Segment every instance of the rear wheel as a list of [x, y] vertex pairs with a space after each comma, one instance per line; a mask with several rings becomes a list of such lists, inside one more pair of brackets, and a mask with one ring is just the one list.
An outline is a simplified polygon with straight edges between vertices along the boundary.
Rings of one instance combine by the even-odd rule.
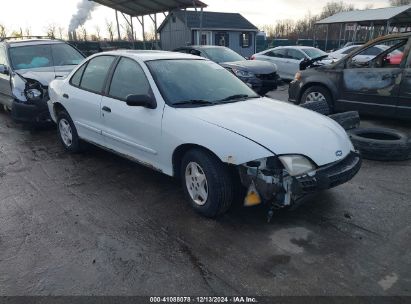
[[199, 149], [194, 149], [187, 152], [183, 158], [181, 165], [181, 178], [185, 193], [192, 207], [199, 213], [207, 217], [212, 218], [224, 213], [228, 210], [232, 203], [233, 199], [233, 183], [228, 169], [217, 157], [206, 151]]
[[332, 101], [333, 103], [332, 97], [328, 89], [322, 86], [311, 86], [305, 90], [301, 98], [300, 103], [301, 104], [303, 104], [313, 102], [327, 102], [327, 103], [331, 109], [332, 107]]
[[81, 141], [79, 137], [75, 126], [69, 114], [65, 111], [58, 112], [57, 120], [58, 134], [61, 142], [66, 150], [70, 152], [75, 153], [81, 151]]

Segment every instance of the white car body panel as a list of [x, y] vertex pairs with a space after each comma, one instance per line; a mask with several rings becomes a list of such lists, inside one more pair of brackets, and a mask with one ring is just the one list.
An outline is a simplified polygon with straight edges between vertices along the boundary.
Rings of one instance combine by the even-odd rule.
[[[295, 74], [300, 70], [300, 64], [302, 60], [293, 59], [291, 58], [287, 58], [273, 57], [265, 55], [267, 52], [275, 50], [286, 49], [291, 49], [299, 52], [303, 55], [308, 59], [312, 59], [308, 54], [304, 52], [304, 49], [315, 49], [311, 47], [291, 46], [285, 47], [278, 47], [265, 50], [262, 52], [254, 54], [253, 57], [257, 60], [267, 61], [273, 63], [277, 65], [277, 72], [282, 79], [290, 80], [294, 79]], [[324, 63], [331, 63], [331, 61], [323, 60]]]
[[[53, 120], [56, 120], [53, 105], [57, 102], [66, 108], [73, 120], [81, 138], [122, 154], [169, 175], [174, 175], [172, 159], [174, 151], [180, 146], [188, 144], [201, 146], [211, 151], [224, 162], [235, 165], [240, 165], [247, 162], [279, 154], [296, 154], [305, 155], [320, 166], [338, 161], [349, 154], [353, 147], [345, 131], [336, 123], [326, 117], [298, 107], [266, 98], [262, 98], [221, 105], [189, 108], [174, 108], [167, 105], [163, 99], [147, 67], [144, 62], [148, 60], [167, 59], [186, 59], [205, 60], [198, 57], [181, 53], [116, 51], [103, 53], [131, 58], [141, 65], [147, 77], [157, 102], [157, 108], [129, 107], [126, 103], [85, 91], [68, 84], [75, 70], [65, 79], [56, 80], [51, 83], [49, 107]], [[111, 113], [105, 113], [100, 109], [107, 104], [111, 109]], [[63, 98], [63, 94], [68, 94], [70, 99]]]

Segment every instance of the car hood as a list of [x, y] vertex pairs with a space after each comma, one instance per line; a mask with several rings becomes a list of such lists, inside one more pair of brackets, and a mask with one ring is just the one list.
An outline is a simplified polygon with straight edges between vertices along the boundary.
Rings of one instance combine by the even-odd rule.
[[220, 63], [223, 67], [228, 68], [237, 68], [243, 70], [248, 71], [255, 74], [269, 74], [273, 73], [277, 71], [277, 68], [275, 64], [268, 62], [264, 61], [250, 60], [243, 60], [245, 61], [230, 62]]
[[246, 101], [214, 106], [179, 109], [181, 111], [186, 111], [186, 114], [228, 130], [247, 138], [271, 151], [276, 155], [293, 154], [305, 155], [315, 162], [319, 167], [340, 160], [348, 155], [353, 148], [350, 140], [344, 129], [330, 118], [294, 105], [266, 98], [260, 98]]
[[38, 68], [19, 70], [15, 71], [22, 77], [27, 79], [31, 79], [35, 80], [39, 82], [44, 86], [48, 86], [53, 79], [60, 78], [64, 78], [75, 68], [74, 64], [69, 66], [47, 67], [42, 68]]

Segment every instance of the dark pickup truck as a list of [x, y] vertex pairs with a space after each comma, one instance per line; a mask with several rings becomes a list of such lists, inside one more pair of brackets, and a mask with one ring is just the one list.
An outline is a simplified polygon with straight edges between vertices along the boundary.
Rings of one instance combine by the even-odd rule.
[[[289, 85], [289, 101], [298, 104], [323, 100], [327, 101], [332, 111], [337, 112], [356, 110], [363, 114], [405, 119], [411, 119], [411, 33], [406, 33], [390, 35], [376, 39], [349, 54], [342, 59], [334, 63], [326, 65], [321, 65], [321, 61], [307, 63], [312, 66], [297, 73], [294, 80]], [[387, 46], [368, 61], [360, 60], [362, 53], [376, 45], [383, 45]], [[304, 69], [307, 62], [301, 66]]]

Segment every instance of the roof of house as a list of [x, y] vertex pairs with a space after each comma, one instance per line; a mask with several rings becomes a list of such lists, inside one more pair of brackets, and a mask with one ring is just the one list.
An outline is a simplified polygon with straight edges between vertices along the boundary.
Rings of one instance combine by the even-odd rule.
[[[202, 29], [222, 29], [226, 30], [230, 29], [235, 30], [243, 30], [258, 31], [258, 28], [250, 22], [244, 17], [238, 13], [231, 13], [211, 12], [203, 12], [203, 20]], [[187, 17], [187, 24], [188, 28], [193, 29], [198, 29], [201, 27], [200, 20], [200, 12], [192, 11], [186, 10], [188, 11], [175, 11], [171, 13], [164, 21], [159, 28], [160, 32], [172, 15], [178, 18], [185, 23]]]
[[332, 16], [317, 22], [317, 24], [349, 23], [359, 23], [369, 21], [367, 22], [376, 21], [386, 21], [390, 20], [394, 23], [407, 23], [411, 22], [411, 5], [404, 5], [406, 6], [391, 7], [378, 9], [358, 10], [351, 11], [338, 13]]
[[126, 14], [133, 16], [139, 16], [158, 13], [163, 12], [167, 12], [172, 10], [179, 9], [201, 7], [207, 7], [207, 5], [201, 1], [197, 0], [135, 0], [92, 0], [95, 2], [108, 7], [119, 11]]

